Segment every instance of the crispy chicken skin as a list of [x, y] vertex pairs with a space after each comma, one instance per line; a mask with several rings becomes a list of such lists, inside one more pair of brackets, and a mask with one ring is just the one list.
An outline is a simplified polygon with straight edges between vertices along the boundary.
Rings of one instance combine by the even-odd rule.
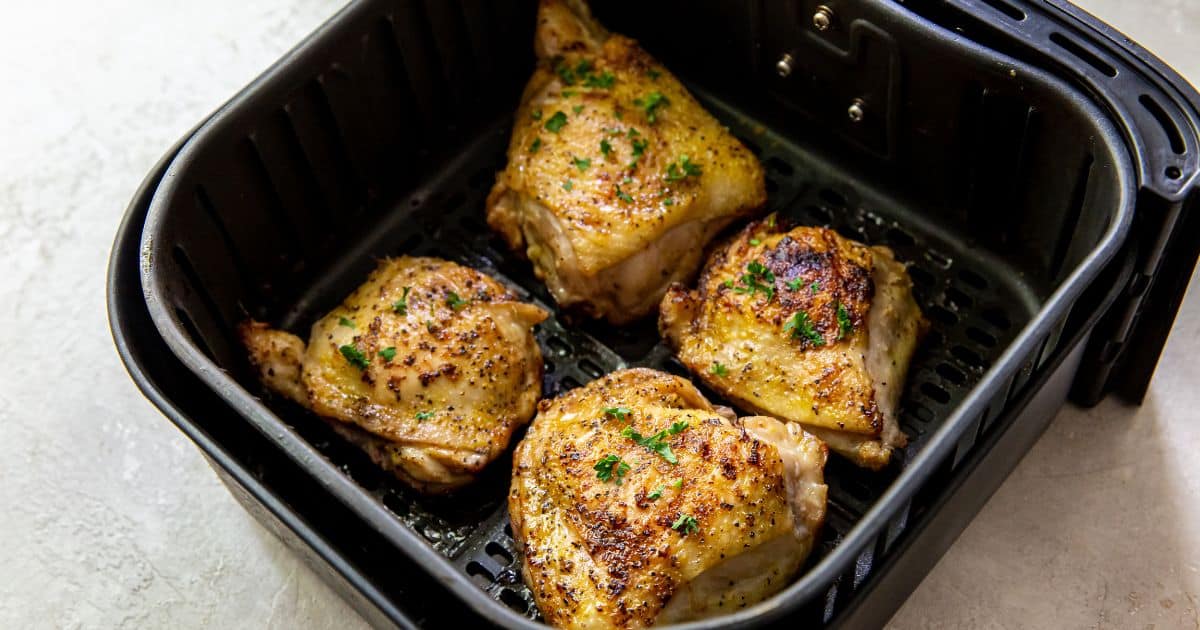
[[[756, 603], [785, 587], [810, 551], [826, 511], [825, 446], [798, 426], [763, 417], [731, 419], [728, 410], [712, 406], [688, 380], [646, 368], [618, 371], [539, 405], [539, 413], [515, 453], [509, 508], [515, 538], [522, 547], [525, 578], [547, 623], [560, 628], [638, 627], [689, 620], [725, 613]], [[635, 431], [643, 439], [661, 438], [669, 447], [665, 453], [640, 443], [622, 430]]]
[[383, 261], [364, 283], [339, 306], [313, 325], [307, 347], [301, 338], [254, 321], [242, 323], [239, 334], [262, 381], [271, 389], [318, 413], [346, 438], [362, 447], [378, 464], [418, 490], [431, 493], [447, 492], [470, 482], [481, 469], [505, 450], [515, 429], [529, 422], [540, 394], [543, 361], [531, 328], [549, 316], [540, 307], [520, 302], [500, 284], [481, 272], [439, 259], [403, 257]]
[[803, 227], [787, 230], [770, 218], [752, 223], [711, 255], [695, 291], [676, 284], [668, 292], [660, 306], [660, 331], [690, 371], [713, 389], [745, 409], [799, 423], [826, 442], [831, 449], [859, 465], [876, 470], [887, 465], [893, 449], [907, 443], [897, 424], [896, 413], [910, 359], [927, 324], [912, 296], [912, 284], [906, 270], [886, 247], [868, 247], [823, 228]]
[[699, 105], [683, 85], [629, 38], [606, 32], [592, 17], [583, 1], [541, 0], [534, 46], [539, 60], [516, 113], [506, 169], [500, 173], [487, 201], [487, 220], [513, 250], [525, 254], [560, 305], [615, 323], [626, 323], [652, 312], [671, 282], [690, 279], [701, 262], [703, 246], [726, 225], [759, 209], [766, 201], [763, 171], [755, 156]]

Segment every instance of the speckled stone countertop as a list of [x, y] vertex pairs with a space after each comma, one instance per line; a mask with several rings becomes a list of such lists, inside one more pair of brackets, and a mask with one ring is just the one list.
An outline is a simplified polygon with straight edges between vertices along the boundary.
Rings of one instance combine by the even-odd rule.
[[[20, 3], [8, 8], [0, 29], [0, 190], [0, 313], [9, 325], [0, 338], [0, 476], [0, 628], [361, 627], [356, 615], [234, 502], [192, 445], [141, 397], [119, 363], [109, 335], [104, 310], [104, 269], [116, 225], [141, 178], [171, 143], [340, 7], [339, 3], [315, 0], [130, 0], [106, 3]], [[1200, 628], [1200, 367], [1200, 304], [1195, 279], [1149, 397], [1139, 409], [1108, 401], [1093, 410], [1066, 409], [891, 623], [895, 628], [1088, 628]], [[1084, 0], [1079, 3], [1106, 18], [1193, 78], [1200, 81], [1200, 5], [1196, 0]]]

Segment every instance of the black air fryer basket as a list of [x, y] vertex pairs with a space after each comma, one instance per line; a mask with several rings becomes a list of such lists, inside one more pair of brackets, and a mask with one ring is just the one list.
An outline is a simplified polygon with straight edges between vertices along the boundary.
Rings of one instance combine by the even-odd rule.
[[[1149, 54], [1066, 3], [1055, 0], [659, 0], [593, 0], [595, 14], [612, 30], [632, 35], [685, 81], [702, 102], [758, 155], [767, 169], [771, 209], [800, 223], [829, 226], [868, 243], [889, 245], [911, 268], [916, 296], [934, 326], [914, 360], [899, 419], [911, 443], [883, 473], [864, 472], [834, 457], [828, 466], [829, 518], [820, 543], [796, 583], [763, 604], [692, 626], [794, 624], [855, 627], [881, 624], [892, 614], [1011, 470], [1069, 396], [1086, 405], [1114, 390], [1136, 402], [1144, 393], [1200, 250], [1197, 216], [1198, 101], [1195, 91]], [[450, 498], [427, 498], [407, 490], [312, 415], [266, 393], [255, 381], [233, 332], [247, 315], [301, 333], [362, 280], [380, 257], [405, 253], [447, 257], [491, 273], [531, 300], [553, 307], [545, 290], [483, 225], [483, 199], [503, 162], [512, 113], [531, 68], [535, 1], [364, 0], [349, 6], [180, 142], [145, 181], [120, 229], [110, 265], [109, 308], [116, 346], [138, 385], [202, 450], [236, 498], [376, 625], [537, 625], [537, 612], [521, 580], [505, 507], [510, 461], [494, 463], [476, 484]], [[553, 318], [539, 327], [549, 397], [623, 366], [649, 366], [683, 374], [648, 322], [620, 329]]]

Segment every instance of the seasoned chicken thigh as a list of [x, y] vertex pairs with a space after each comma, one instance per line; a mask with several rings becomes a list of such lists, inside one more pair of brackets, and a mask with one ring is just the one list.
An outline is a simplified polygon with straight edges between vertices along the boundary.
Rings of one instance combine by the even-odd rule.
[[378, 464], [418, 490], [433, 493], [448, 491], [468, 483], [482, 468], [505, 450], [514, 430], [530, 420], [540, 393], [543, 361], [531, 328], [549, 316], [540, 307], [520, 302], [500, 284], [481, 272], [439, 259], [404, 257], [383, 261], [366, 282], [335, 309], [313, 325], [307, 347], [301, 338], [257, 322], [244, 322], [239, 331], [263, 382], [270, 388], [319, 414], [344, 436], [364, 449]]
[[617, 372], [539, 404], [539, 413], [516, 451], [509, 507], [515, 538], [522, 547], [525, 577], [548, 624], [568, 628], [639, 627], [701, 618], [755, 604], [785, 587], [810, 552], [826, 511], [825, 446], [798, 426], [763, 417], [730, 419], [682, 378], [645, 368]]
[[911, 293], [912, 284], [905, 268], [886, 247], [868, 247], [821, 228], [798, 227], [789, 231], [776, 225], [773, 216], [750, 225], [711, 256], [695, 291], [673, 285], [660, 306], [660, 330], [689, 370], [709, 386], [745, 409], [800, 423], [836, 451], [862, 466], [877, 470], [888, 463], [893, 449], [907, 443], [895, 417], [909, 363], [926, 323]]
[[487, 201], [487, 223], [504, 237], [512, 249], [527, 255], [559, 304], [614, 323], [627, 323], [652, 311], [671, 282], [688, 279], [700, 264], [704, 244], [734, 219], [753, 213], [766, 202], [764, 174], [756, 158], [697, 102], [677, 80], [628, 37], [608, 33], [593, 20], [585, 3], [577, 0], [541, 0], [535, 43], [539, 63], [517, 110], [506, 170], [500, 173]]

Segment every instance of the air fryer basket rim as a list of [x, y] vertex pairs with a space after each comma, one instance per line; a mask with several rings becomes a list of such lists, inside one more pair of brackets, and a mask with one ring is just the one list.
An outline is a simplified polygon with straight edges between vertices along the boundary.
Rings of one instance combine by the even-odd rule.
[[[714, 623], [737, 627], [778, 619], [813, 596], [847, 566], [887, 523], [886, 514], [908, 499], [932, 473], [942, 457], [950, 453], [971, 418], [983, 412], [988, 399], [1020, 368], [1018, 359], [1033, 352], [1042, 328], [1060, 317], [1123, 244], [1131, 222], [1135, 186], [1130, 155], [1111, 120], [1088, 97], [1048, 73], [970, 42], [959, 40], [968, 54], [1019, 69], [1025, 79], [1072, 95], [1071, 104], [1083, 114], [1095, 120], [1119, 162], [1115, 172], [1119, 186], [1119, 206], [1098, 245], [1057, 288], [971, 392], [946, 419], [924, 447], [843, 541], [820, 562], [773, 598], [738, 612], [711, 620], [682, 624], [681, 628], [711, 627]], [[364, 491], [291, 430], [278, 417], [186, 339], [180, 323], [163, 297], [165, 288], [152, 272], [163, 246], [152, 238], [162, 229], [178, 177], [210, 137], [232, 121], [239, 105], [294, 86], [287, 69], [313, 53], [311, 43], [364, 9], [364, 2], [346, 7], [229, 102], [195, 133], [173, 160], [151, 204], [143, 232], [141, 273], [145, 299], [157, 330], [180, 360], [263, 432], [273, 432], [280, 446], [307, 468], [323, 470], [333, 482], [330, 489], [340, 497], [365, 496]], [[511, 627], [542, 627], [489, 598], [420, 538], [373, 501], [359, 501], [356, 508], [360, 516], [390, 539], [475, 611]], [[948, 37], [947, 31], [885, 0], [881, 4], [895, 19], [907, 21], [930, 37]]]

